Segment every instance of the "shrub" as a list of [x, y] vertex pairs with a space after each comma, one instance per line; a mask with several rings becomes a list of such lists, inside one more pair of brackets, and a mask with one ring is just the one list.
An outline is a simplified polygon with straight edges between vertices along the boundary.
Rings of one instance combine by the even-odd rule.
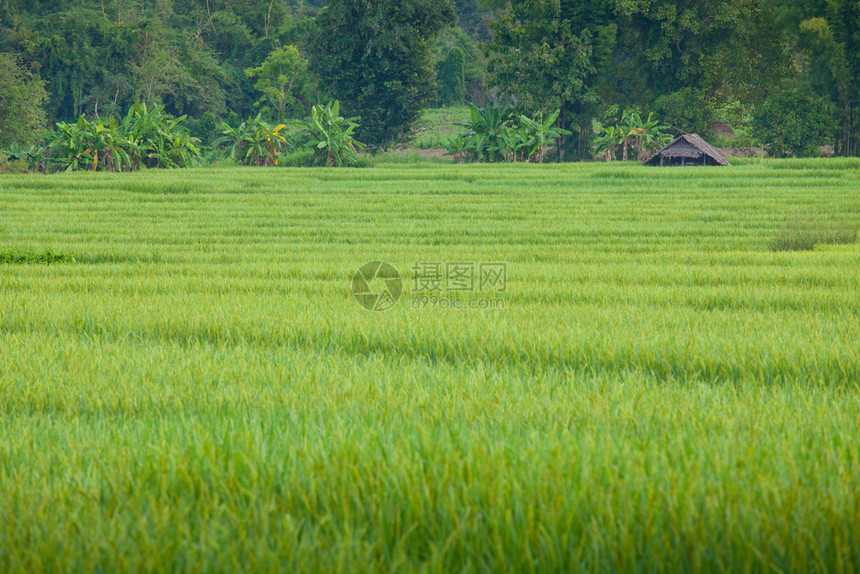
[[44, 173], [46, 170], [46, 150], [44, 146], [39, 144], [33, 144], [26, 148], [21, 148], [17, 143], [13, 143], [2, 155], [6, 157], [0, 163], [0, 171], [5, 171], [15, 173], [21, 173], [29, 170]]
[[447, 147], [452, 136], [439, 134], [432, 135], [428, 134], [429, 135], [420, 135], [415, 138], [414, 143], [415, 148], [424, 150], [431, 149], [442, 149]]
[[355, 154], [347, 157], [344, 163], [344, 167], [359, 168], [365, 168], [372, 167], [373, 165], [372, 159], [365, 155]]
[[221, 126], [222, 122], [212, 111], [206, 111], [200, 118], [188, 118], [185, 123], [188, 130], [191, 135], [197, 138], [207, 146], [220, 136]]
[[837, 129], [837, 122], [832, 103], [810, 91], [794, 89], [782, 91], [771, 97], [757, 110], [753, 117], [753, 127], [755, 135], [769, 155], [776, 157], [814, 157], [820, 155], [820, 147], [834, 141]]
[[28, 172], [28, 167], [24, 160], [18, 157], [11, 157], [3, 153], [0, 153], [0, 174], [5, 173], [19, 174]]

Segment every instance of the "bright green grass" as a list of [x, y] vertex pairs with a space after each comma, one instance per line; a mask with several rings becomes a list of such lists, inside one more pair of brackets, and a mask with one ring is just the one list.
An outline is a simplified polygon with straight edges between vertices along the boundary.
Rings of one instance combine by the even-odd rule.
[[[5, 176], [0, 179], [0, 252], [66, 253], [76, 262], [0, 264], [0, 572], [37, 571], [565, 571], [858, 571], [860, 558], [860, 245], [820, 246], [811, 251], [771, 251], [773, 238], [797, 219], [860, 220], [860, 161], [769, 162], [755, 167], [660, 169], [612, 164], [551, 166], [395, 166], [361, 170], [200, 170], [113, 175]], [[414, 310], [408, 295], [395, 309], [375, 314], [359, 307], [348, 292], [352, 273], [374, 258], [391, 262], [406, 276], [415, 261], [503, 261], [509, 263], [505, 308], [490, 311]]]
[[453, 106], [455, 107], [429, 109], [425, 110], [416, 128], [415, 134], [411, 142], [414, 147], [420, 149], [435, 149], [446, 148], [451, 137], [463, 132], [465, 128], [456, 124], [467, 122], [470, 117], [469, 107], [465, 106]]

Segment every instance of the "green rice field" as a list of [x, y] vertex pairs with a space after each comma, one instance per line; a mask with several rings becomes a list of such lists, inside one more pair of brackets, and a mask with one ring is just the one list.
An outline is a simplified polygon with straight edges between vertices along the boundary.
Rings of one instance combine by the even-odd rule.
[[[746, 167], [664, 169], [614, 164], [526, 165], [386, 165], [365, 169], [201, 169], [128, 174], [8, 175], [0, 176], [0, 572], [855, 572], [860, 570], [860, 243], [860, 160], [775, 161]], [[352, 294], [356, 270], [371, 260], [388, 262], [402, 275], [402, 297], [387, 311], [367, 311]], [[429, 294], [414, 270], [441, 267], [447, 287], [453, 265], [474, 269], [504, 263], [505, 282]], [[812, 233], [808, 246], [794, 237]]]

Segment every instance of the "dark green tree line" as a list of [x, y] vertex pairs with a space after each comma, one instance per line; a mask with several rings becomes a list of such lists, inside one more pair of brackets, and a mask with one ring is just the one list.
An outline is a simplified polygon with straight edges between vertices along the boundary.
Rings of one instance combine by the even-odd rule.
[[[817, 154], [818, 144], [781, 146], [775, 134], [806, 133], [843, 155], [860, 155], [860, 0], [422, 0], [0, 0], [0, 54], [5, 54], [0, 89], [0, 143], [27, 139], [54, 122], [77, 122], [82, 114], [92, 119], [118, 117], [138, 102], [163, 107], [168, 114], [188, 117], [184, 125], [207, 144], [219, 134], [222, 120], [234, 127], [258, 114], [272, 123], [306, 115], [313, 105], [337, 98], [348, 115], [361, 117], [359, 139], [384, 146], [406, 135], [425, 105], [498, 102], [530, 117], [559, 111], [555, 127], [573, 132], [559, 141], [558, 159], [586, 158], [593, 152], [594, 120], [613, 107], [654, 113], [673, 131], [708, 132], [716, 119], [743, 130], [748, 141], [785, 153]], [[805, 103], [790, 113], [782, 112], [793, 101]]]

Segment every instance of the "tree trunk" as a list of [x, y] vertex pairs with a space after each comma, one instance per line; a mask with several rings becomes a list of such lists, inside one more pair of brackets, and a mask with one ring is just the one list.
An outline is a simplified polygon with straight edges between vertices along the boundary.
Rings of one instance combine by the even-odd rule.
[[592, 132], [591, 119], [587, 118], [587, 125], [579, 124], [579, 134], [578, 138], [579, 144], [580, 159], [591, 159], [591, 149], [589, 143], [589, 137]]
[[[564, 161], [565, 149], [565, 136], [562, 134], [559, 138], [557, 143], [558, 149], [559, 163], [562, 163]], [[566, 129], [566, 109], [564, 105], [561, 105], [558, 121], [559, 128], [563, 130]]]

